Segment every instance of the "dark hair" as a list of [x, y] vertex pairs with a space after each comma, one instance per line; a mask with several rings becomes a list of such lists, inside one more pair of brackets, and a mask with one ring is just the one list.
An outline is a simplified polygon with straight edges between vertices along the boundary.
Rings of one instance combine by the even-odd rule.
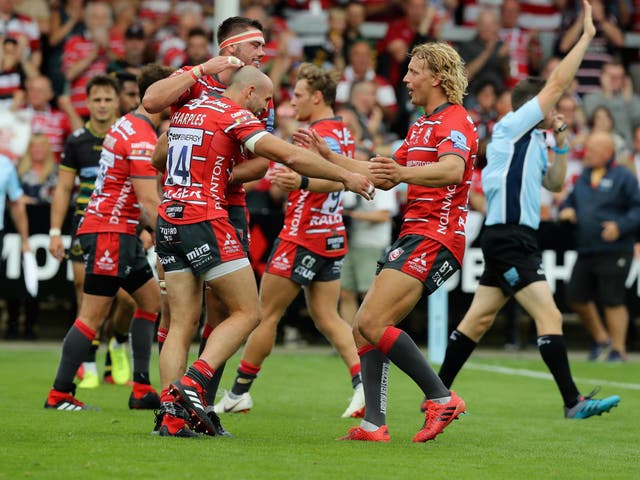
[[595, 121], [596, 114], [602, 110], [608, 117], [611, 122], [612, 126], [612, 131], [615, 127], [615, 121], [612, 114], [611, 110], [607, 107], [603, 105], [598, 105], [592, 112], [590, 116], [587, 120], [587, 126], [591, 129], [593, 129]]
[[124, 70], [119, 70], [121, 71], [112, 72], [109, 74], [116, 78], [121, 89], [123, 87], [124, 83], [129, 82], [137, 82], [137, 76], [131, 72]]
[[174, 70], [170, 67], [155, 63], [143, 65], [138, 76], [138, 82], [140, 93], [140, 98], [143, 98], [148, 87], [154, 83], [167, 77], [172, 74]]
[[520, 81], [514, 88], [511, 95], [512, 110], [515, 111], [528, 101], [536, 96], [543, 88], [546, 82], [544, 79], [537, 77], [529, 77]]
[[120, 85], [117, 79], [110, 75], [106, 74], [99, 74], [90, 78], [86, 85], [85, 90], [87, 96], [89, 96], [91, 91], [94, 87], [109, 87], [113, 89], [117, 95], [120, 93]]
[[225, 40], [231, 36], [243, 31], [251, 29], [255, 29], [263, 31], [263, 26], [259, 21], [247, 18], [246, 17], [234, 16], [235, 17], [230, 17], [225, 20], [218, 26], [217, 37], [218, 44], [221, 44]]
[[195, 28], [191, 28], [188, 32], [188, 37], [189, 39], [193, 37], [205, 37], [208, 41], [210, 37], [208, 33], [201, 27], [193, 27]]
[[311, 63], [303, 63], [298, 70], [297, 80], [306, 80], [310, 93], [318, 91], [322, 94], [324, 102], [332, 107], [335, 102], [336, 93], [339, 76], [335, 71], [329, 70], [325, 70]]

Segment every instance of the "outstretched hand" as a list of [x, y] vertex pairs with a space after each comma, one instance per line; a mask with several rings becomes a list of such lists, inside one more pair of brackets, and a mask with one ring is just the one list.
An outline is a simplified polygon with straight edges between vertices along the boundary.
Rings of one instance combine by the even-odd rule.
[[595, 37], [596, 33], [596, 28], [594, 24], [593, 19], [592, 8], [590, 4], [587, 0], [583, 0], [583, 34], [587, 35], [591, 38]]
[[367, 200], [372, 200], [375, 194], [375, 188], [371, 182], [363, 175], [356, 173], [350, 173], [347, 179], [343, 181], [346, 189], [360, 195]]
[[369, 164], [369, 170], [375, 181], [386, 182], [390, 182], [395, 185], [401, 182], [401, 167], [394, 159], [380, 156], [372, 157]]
[[331, 151], [330, 148], [324, 139], [316, 132], [308, 129], [300, 128], [295, 132], [293, 134], [293, 140], [294, 144], [310, 150], [318, 154], [329, 161]]
[[284, 191], [289, 192], [299, 189], [301, 185], [301, 176], [296, 172], [284, 166], [279, 166], [272, 171], [270, 178], [272, 183]]

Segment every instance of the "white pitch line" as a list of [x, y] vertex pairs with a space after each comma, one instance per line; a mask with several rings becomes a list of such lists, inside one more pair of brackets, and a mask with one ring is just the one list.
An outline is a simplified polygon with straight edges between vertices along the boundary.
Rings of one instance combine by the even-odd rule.
[[[518, 376], [549, 380], [553, 380], [552, 374], [532, 370], [506, 367], [493, 365], [481, 364], [473, 362], [469, 362], [465, 366], [471, 369], [503, 374], [506, 375]], [[636, 390], [640, 391], [640, 384], [634, 383], [619, 382], [599, 379], [573, 377], [576, 382], [586, 383], [603, 386], [611, 386], [631, 390]]]

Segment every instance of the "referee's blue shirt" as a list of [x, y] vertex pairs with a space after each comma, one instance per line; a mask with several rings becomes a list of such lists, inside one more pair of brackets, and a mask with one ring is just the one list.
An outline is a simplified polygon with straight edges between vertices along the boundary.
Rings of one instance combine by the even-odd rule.
[[4, 214], [6, 198], [8, 196], [11, 201], [16, 201], [24, 194], [15, 168], [8, 157], [0, 154], [0, 231], [4, 231]]
[[517, 111], [509, 113], [494, 126], [492, 136], [486, 152], [487, 164], [482, 171], [482, 185], [487, 204], [487, 211], [485, 225], [510, 224], [518, 224], [537, 229], [540, 221], [540, 211], [542, 182], [548, 167], [548, 156], [543, 130], [533, 128], [544, 118], [536, 96], [520, 107]]

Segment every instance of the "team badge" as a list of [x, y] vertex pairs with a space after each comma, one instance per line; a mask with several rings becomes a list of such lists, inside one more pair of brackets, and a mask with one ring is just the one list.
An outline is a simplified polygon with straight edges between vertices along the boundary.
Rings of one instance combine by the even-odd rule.
[[402, 248], [398, 247], [390, 252], [388, 256], [388, 260], [390, 261], [394, 261], [400, 257], [404, 252], [404, 250]]

